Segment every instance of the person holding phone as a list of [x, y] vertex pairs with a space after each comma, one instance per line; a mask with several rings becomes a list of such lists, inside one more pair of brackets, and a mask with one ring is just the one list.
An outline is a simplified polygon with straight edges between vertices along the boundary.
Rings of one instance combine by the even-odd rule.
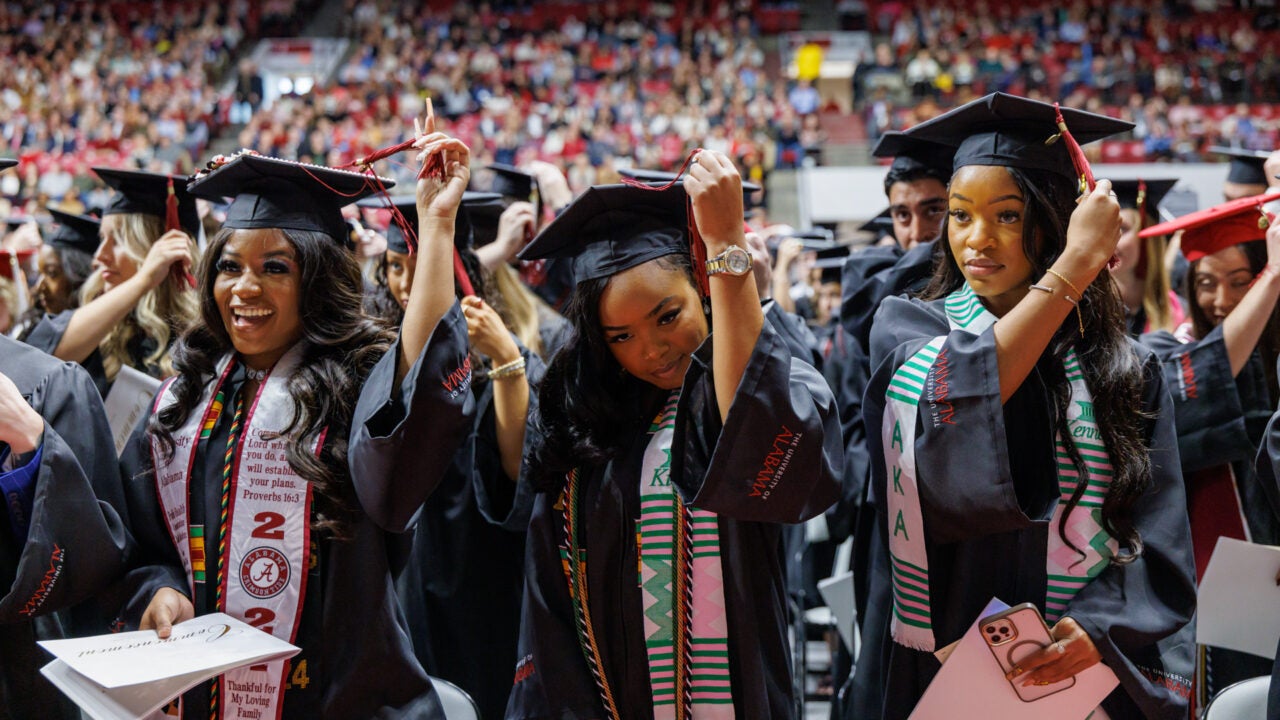
[[[93, 257], [94, 270], [81, 289], [81, 306], [47, 316], [32, 329], [25, 342], [59, 358], [84, 365], [104, 398], [121, 368], [126, 365], [157, 378], [170, 377], [174, 370], [169, 347], [198, 315], [197, 298], [186, 278], [198, 259], [195, 241], [200, 224], [194, 198], [185, 191], [189, 177], [94, 167], [94, 172], [115, 191], [100, 224], [101, 241]], [[177, 204], [178, 227], [165, 229], [171, 201]]]
[[1168, 681], [1189, 670], [1189, 651], [1178, 656], [1188, 667], [1172, 669], [1159, 644], [1185, 627], [1194, 609], [1195, 595], [1183, 488], [1165, 385], [1156, 358], [1128, 338], [1119, 299], [1105, 268], [1119, 237], [1119, 206], [1106, 179], [1080, 195], [1088, 169], [1070, 133], [1086, 142], [1124, 131], [1129, 123], [1016, 97], [996, 92], [906, 131], [907, 138], [955, 147], [941, 262], [921, 296], [886, 299], [870, 331], [872, 378], [865, 396], [864, 418], [872, 440], [870, 587], [863, 648], [854, 677], [851, 717], [906, 719], [941, 665], [932, 653], [962, 637], [993, 596], [1011, 604], [1032, 602], [1050, 623], [1052, 642], [1010, 670], [1023, 685], [1055, 684], [1103, 661], [1122, 681], [1094, 717], [1185, 719], [1189, 692]]

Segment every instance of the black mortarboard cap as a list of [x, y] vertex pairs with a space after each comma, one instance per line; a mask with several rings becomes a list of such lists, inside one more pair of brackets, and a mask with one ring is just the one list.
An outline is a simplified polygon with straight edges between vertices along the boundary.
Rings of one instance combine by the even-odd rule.
[[[454, 243], [457, 248], [463, 249], [472, 245], [474, 241], [470, 213], [474, 207], [500, 205], [501, 195], [492, 193], [465, 191], [455, 223]], [[385, 198], [380, 196], [363, 199], [358, 203], [361, 207], [372, 208], [386, 208], [393, 204], [416, 234], [418, 223], [418, 215], [415, 195], [403, 194]], [[386, 230], [387, 250], [408, 255], [409, 247], [407, 239], [399, 224], [393, 221]]]
[[[918, 157], [930, 146], [912, 146], [921, 141], [955, 147], [952, 170], [971, 165], [999, 166], [1025, 169], [1044, 169], [1074, 180], [1080, 177], [1064, 136], [1047, 143], [1059, 133], [1054, 105], [1003, 93], [992, 93], [908, 129], [893, 144], [903, 144], [894, 154], [912, 154]], [[1060, 110], [1066, 126], [1076, 141], [1081, 145], [1130, 130], [1134, 127], [1132, 123], [1094, 113], [1064, 108]]]
[[[214, 200], [227, 197], [233, 198], [222, 226], [235, 229], [275, 228], [325, 233], [344, 246], [350, 246], [349, 231], [341, 213], [341, 207], [380, 191], [373, 177], [368, 174], [302, 163], [247, 153], [243, 153], [209, 171], [199, 173], [187, 188], [194, 196]], [[383, 189], [393, 187], [395, 181], [379, 177]]]
[[802, 242], [804, 250], [822, 252], [829, 251], [839, 246], [833, 239], [833, 234], [829, 229], [819, 227], [803, 230], [792, 230], [780, 239], [787, 238], [795, 238]]
[[171, 184], [178, 201], [178, 218], [181, 229], [193, 237], [198, 235], [200, 223], [194, 197], [188, 193], [186, 188], [190, 178], [186, 176], [99, 167], [93, 167], [93, 172], [115, 191], [104, 211], [104, 215], [139, 213], [166, 219], [169, 188]]
[[1209, 152], [1227, 156], [1229, 160], [1227, 182], [1252, 185], [1269, 185], [1269, 181], [1264, 170], [1264, 164], [1271, 152], [1219, 146], [1208, 147]]
[[[655, 170], [631, 168], [622, 168], [617, 171], [623, 177], [653, 185], [664, 185], [677, 179], [676, 173]], [[758, 185], [744, 180], [742, 182], [744, 194], [756, 192], [762, 188]]]
[[17, 160], [6, 158], [0, 158], [0, 171], [6, 170], [19, 164]]
[[889, 207], [886, 208], [878, 214], [858, 227], [858, 230], [870, 233], [879, 238], [887, 234], [893, 234], [893, 221]]
[[575, 283], [610, 276], [659, 257], [689, 251], [687, 197], [682, 184], [678, 183], [662, 191], [622, 184], [592, 186], [563, 210], [519, 255], [524, 261], [546, 258], [571, 258]]
[[1133, 179], [1131, 180], [1112, 180], [1112, 187], [1116, 194], [1121, 208], [1130, 209], [1138, 209], [1140, 199], [1145, 211], [1151, 218], [1159, 219], [1158, 205], [1177, 183], [1178, 179]]
[[501, 163], [493, 163], [486, 167], [493, 172], [493, 178], [488, 191], [515, 198], [520, 200], [533, 201], [534, 195], [538, 188], [536, 176], [515, 166]]
[[872, 155], [881, 158], [894, 158], [889, 168], [903, 172], [914, 170], [933, 170], [947, 177], [951, 175], [956, 147], [951, 144], [932, 142], [897, 131], [890, 131], [883, 134], [872, 150]]
[[94, 217], [66, 212], [50, 207], [49, 210], [58, 227], [46, 242], [52, 246], [74, 250], [94, 255], [100, 243], [99, 236], [100, 220]]
[[841, 273], [846, 260], [852, 251], [848, 245], [835, 244], [828, 248], [817, 252], [817, 257], [814, 263], [814, 267], [820, 270], [821, 279], [822, 283], [841, 282]]

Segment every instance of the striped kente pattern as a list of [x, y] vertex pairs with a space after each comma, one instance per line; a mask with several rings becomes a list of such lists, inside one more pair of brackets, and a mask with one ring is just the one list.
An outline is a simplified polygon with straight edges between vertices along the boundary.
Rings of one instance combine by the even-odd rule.
[[[1062, 516], [1079, 486], [1079, 473], [1059, 433], [1055, 445], [1060, 500], [1051, 523], [1050, 553], [1047, 569], [1046, 620], [1053, 623], [1061, 618], [1072, 598], [1107, 566], [1115, 554], [1112, 539], [1101, 526], [1101, 512], [1113, 475], [1113, 469], [1094, 416], [1092, 403], [1075, 399], [1078, 394], [1073, 392], [1073, 404], [1080, 415], [1069, 423], [1072, 439], [1086, 470], [1085, 486], [1077, 506], [1067, 518], [1066, 527], [1068, 535], [1083, 554], [1066, 546], [1054, 547], [1060, 540], [1058, 530]], [[1077, 356], [1071, 351], [1064, 359], [1064, 368], [1069, 382], [1074, 386], [1083, 386], [1085, 381]]]
[[[230, 488], [235, 452], [239, 438], [243, 412], [243, 396], [238, 394], [233, 415], [224, 456], [220, 502], [218, 534], [218, 554], [215, 596], [215, 609], [219, 612], [224, 611], [223, 588], [225, 583], [226, 557], [227, 552], [226, 538], [228, 527], [228, 511], [230, 495]], [[212, 682], [210, 694], [210, 719], [215, 720], [219, 717], [218, 710], [220, 679], [216, 678]], [[210, 415], [216, 419], [216, 415]]]

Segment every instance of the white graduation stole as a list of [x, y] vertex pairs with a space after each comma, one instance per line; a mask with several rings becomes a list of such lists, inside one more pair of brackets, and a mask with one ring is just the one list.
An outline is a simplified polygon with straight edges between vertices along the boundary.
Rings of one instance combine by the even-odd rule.
[[[301, 618], [310, 543], [311, 487], [286, 463], [286, 439], [264, 437], [284, 429], [292, 419], [293, 405], [286, 385], [302, 355], [304, 344], [300, 342], [287, 352], [265, 378], [245, 412], [232, 471], [228, 512], [227, 546], [222, 557], [225, 569], [222, 591], [226, 613], [288, 642], [294, 641]], [[206, 386], [198, 407], [175, 434], [173, 458], [167, 461], [153, 441], [151, 450], [156, 471], [157, 491], [165, 520], [194, 593], [194, 577], [189, 541], [189, 499], [197, 439], [219, 389], [231, 372], [231, 355], [222, 357], [215, 370], [216, 381]], [[264, 718], [279, 717], [283, 699], [287, 660], [228, 671], [219, 678], [219, 708], [223, 718], [237, 718], [239, 707]], [[155, 405], [156, 413], [175, 402], [171, 380], [162, 388]], [[216, 527], [209, 533], [208, 542], [217, 542]]]
[[[886, 465], [886, 498], [892, 590], [891, 634], [896, 643], [918, 650], [932, 652], [937, 648], [932, 626], [927, 552], [915, 459], [915, 436], [919, 401], [929, 383], [929, 375], [948, 336], [935, 337], [897, 369], [889, 382], [881, 431]], [[1119, 545], [1101, 526], [1101, 510], [1113, 471], [1093, 415], [1092, 400], [1074, 350], [1064, 355], [1064, 367], [1071, 389], [1067, 428], [1085, 465], [1088, 488], [1066, 522], [1066, 532], [1079, 551], [1063, 543], [1058, 530], [1064, 512], [1080, 479], [1059, 436], [1054, 439], [1060, 497], [1050, 524], [1047, 552], [1046, 619], [1053, 624], [1060, 618], [1075, 595], [1107, 566]], [[950, 329], [979, 335], [997, 321], [966, 283], [946, 298], [944, 304]]]

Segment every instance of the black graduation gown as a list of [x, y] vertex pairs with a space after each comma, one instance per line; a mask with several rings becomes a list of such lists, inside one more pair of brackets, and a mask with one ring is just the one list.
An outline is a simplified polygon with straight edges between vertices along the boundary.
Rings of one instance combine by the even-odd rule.
[[842, 274], [842, 300], [840, 322], [845, 335], [846, 366], [833, 387], [836, 393], [842, 421], [845, 455], [841, 500], [827, 514], [829, 533], [836, 542], [853, 535], [854, 540], [851, 560], [855, 589], [856, 622], [861, 624], [867, 613], [868, 582], [871, 575], [867, 555], [870, 544], [869, 534], [874, 523], [863, 503], [870, 469], [867, 429], [863, 421], [862, 402], [873, 371], [869, 355], [873, 317], [885, 299], [922, 290], [931, 276], [936, 256], [941, 250], [937, 240], [919, 244], [904, 253], [898, 245], [871, 247], [851, 255], [845, 263]]
[[[75, 309], [64, 311], [56, 315], [46, 314], [24, 339], [24, 342], [46, 353], [52, 355], [66, 331]], [[155, 377], [160, 377], [159, 368], [147, 365], [145, 359], [156, 350], [156, 342], [138, 333], [133, 339], [128, 348], [132, 366]], [[81, 364], [89, 374], [101, 397], [105, 399], [112, 384], [107, 378], [100, 350], [95, 349]]]
[[[928, 302], [890, 297], [877, 315], [872, 333], [872, 362], [876, 369], [865, 397], [864, 416], [867, 428], [881, 428], [885, 390], [895, 370], [934, 336], [947, 335], [949, 401], [954, 409], [953, 425], [918, 421], [915, 449], [928, 554], [933, 628], [938, 648], [959, 639], [994, 595], [1010, 605], [1031, 601], [1044, 611], [1046, 580], [1045, 556], [1051, 517], [1059, 499], [1053, 460], [1054, 431], [1045, 386], [1036, 371], [1002, 407], [993, 330], [975, 336], [964, 331], [950, 332], [942, 300]], [[1166, 672], [1186, 678], [1189, 667], [1167, 668], [1161, 657], [1189, 658], [1187, 648], [1156, 645], [1185, 628], [1195, 605], [1194, 576], [1182, 478], [1168, 396], [1156, 357], [1134, 343], [1144, 365], [1144, 436], [1151, 455], [1151, 487], [1133, 504], [1133, 521], [1145, 544], [1143, 555], [1126, 566], [1110, 565], [1075, 596], [1065, 612], [1086, 630], [1121, 684], [1102, 704], [1111, 718], [1186, 718], [1189, 698], [1166, 687]], [[933, 655], [894, 643], [889, 633], [891, 608], [883, 446], [873, 437], [869, 500], [877, 524], [871, 537], [871, 595], [863, 628], [863, 647], [853, 679], [852, 718], [906, 718], [940, 667]]]
[[[466, 323], [456, 303], [434, 330], [423, 351], [397, 389], [393, 390], [399, 344], [393, 345], [365, 379], [352, 421], [348, 459], [359, 508], [347, 541], [319, 538], [307, 578], [306, 595], [294, 644], [303, 649], [290, 666], [295, 670], [307, 660], [307, 687], [294, 684], [284, 695], [283, 718], [404, 718], [443, 717], [424, 670], [416, 660], [395, 595], [393, 578], [408, 552], [406, 531], [429, 493], [435, 488], [471, 424], [474, 403], [467, 383], [449, 375], [452, 370], [468, 366]], [[146, 555], [142, 566], [132, 573], [134, 593], [125, 615], [126, 623], [135, 628], [156, 589], [167, 586], [189, 594], [186, 576], [161, 514], [144, 417], [121, 458], [135, 534]], [[209, 440], [199, 444], [194, 467], [202, 475], [201, 494], [193, 493], [191, 514], [217, 529], [222, 453], [226, 443], [230, 413], [224, 411]], [[203, 684], [185, 695], [185, 718], [208, 717], [208, 684]], [[197, 615], [213, 611], [212, 594], [196, 590]], [[206, 546], [210, 574], [216, 566], [216, 542]], [[226, 382], [228, 402], [243, 380], [242, 376]]]
[[[1254, 351], [1238, 375], [1233, 378], [1220, 325], [1200, 340], [1184, 344], [1168, 331], [1150, 332], [1139, 339], [1160, 357], [1167, 385], [1171, 391], [1182, 466], [1187, 485], [1189, 511], [1193, 524], [1193, 550], [1199, 574], [1203, 572], [1216, 544], [1214, 516], [1220, 517], [1225, 503], [1214, 496], [1225, 490], [1229, 474], [1234, 475], [1238, 499], [1253, 542], [1272, 545], [1280, 544], [1280, 491], [1274, 483], [1260, 482], [1254, 460], [1273, 409], [1260, 351]], [[1270, 666], [1263, 658], [1221, 648], [1209, 648], [1205, 669], [1206, 686], [1199, 695], [1209, 698], [1232, 683], [1267, 673]]]
[[[690, 505], [718, 513], [735, 712], [738, 718], [788, 718], [794, 711], [780, 523], [800, 522], [821, 512], [836, 498], [841, 449], [833, 397], [820, 376], [808, 365], [792, 359], [784, 341], [766, 322], [725, 422], [720, 421], [711, 374], [710, 339], [697, 352], [684, 381], [672, 446], [671, 479]], [[653, 718], [643, 629], [641, 593], [637, 585], [636, 520], [639, 515], [639, 473], [648, 438], [644, 431], [651, 417], [629, 419], [637, 429], [631, 449], [604, 467], [582, 468], [582, 501], [590, 606], [608, 677], [623, 718]], [[556, 492], [537, 495], [529, 530], [526, 581], [517, 678], [505, 716], [512, 719], [605, 718], [597, 687], [581, 651], [560, 555], [565, 527]], [[777, 444], [784, 448], [791, 438], [791, 460], [769, 475], [762, 467]], [[751, 495], [762, 487], [771, 488], [768, 498]]]
[[[411, 558], [397, 581], [397, 591], [416, 654], [428, 674], [454, 682], [473, 697], [485, 718], [500, 718], [506, 706], [517, 650], [524, 571], [525, 540], [534, 493], [523, 462], [521, 476], [513, 481], [502, 468], [493, 407], [493, 381], [480, 381], [471, 388], [477, 402], [473, 429], [452, 459], [443, 479], [426, 501], [415, 529]], [[540, 381], [544, 367], [536, 355], [521, 347], [531, 388]], [[530, 420], [525, 427], [525, 449], [537, 443], [536, 394], [530, 389]]]
[[[30, 507], [23, 510], [30, 524], [24, 543], [15, 536], [8, 511], [0, 510], [0, 639], [0, 718], [79, 718], [79, 711], [39, 674], [39, 668], [52, 659], [35, 645], [36, 640], [106, 632], [105, 616], [90, 600], [103, 591], [124, 571], [129, 545], [121, 513], [125, 503], [116, 470], [113, 437], [89, 376], [80, 368], [0, 335], [0, 372], [8, 376], [31, 406], [46, 419]], [[35, 461], [35, 452], [15, 459], [16, 468]]]
[[1183, 469], [1189, 483], [1196, 472], [1229, 463], [1234, 471], [1241, 505], [1254, 543], [1280, 545], [1280, 491], [1274, 483], [1260, 482], [1254, 463], [1265, 430], [1274, 408], [1267, 385], [1261, 353], [1255, 350], [1237, 376], [1232, 376], [1220, 325], [1200, 340], [1185, 344], [1166, 331], [1143, 334], [1141, 342], [1151, 348], [1161, 360], [1166, 383], [1172, 393], [1174, 417]]

